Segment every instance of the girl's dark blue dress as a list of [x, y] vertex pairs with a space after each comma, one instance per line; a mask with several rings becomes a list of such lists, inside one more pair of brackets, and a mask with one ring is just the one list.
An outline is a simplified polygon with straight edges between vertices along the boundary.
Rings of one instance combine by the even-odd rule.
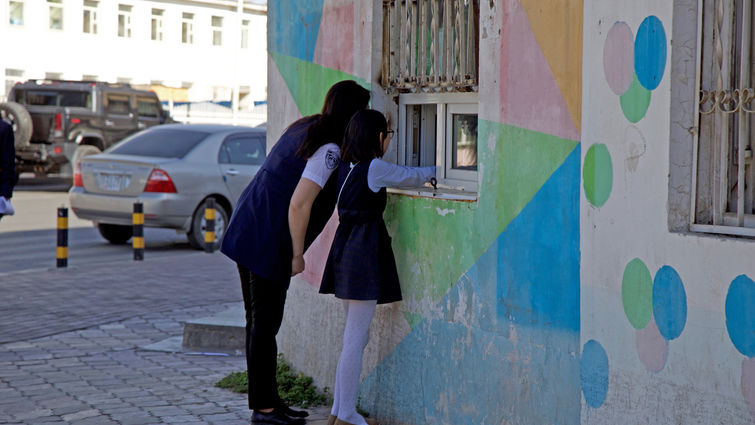
[[370, 161], [363, 161], [356, 164], [349, 175], [350, 167], [346, 164], [342, 164], [338, 171], [338, 185], [341, 191], [337, 206], [340, 221], [327, 261], [319, 293], [334, 293], [337, 298], [355, 300], [377, 300], [378, 304], [394, 302], [402, 299], [396, 265], [391, 243], [383, 218], [387, 197], [385, 187], [375, 194], [368, 186], [367, 177]]

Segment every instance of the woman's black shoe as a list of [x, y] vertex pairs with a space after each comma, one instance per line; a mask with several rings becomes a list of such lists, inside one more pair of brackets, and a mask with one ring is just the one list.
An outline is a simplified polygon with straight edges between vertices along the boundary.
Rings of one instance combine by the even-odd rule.
[[293, 418], [285, 414], [280, 409], [276, 409], [267, 413], [256, 411], [253, 412], [252, 417], [252, 424], [279, 425], [303, 425], [307, 422], [301, 418]]
[[309, 416], [309, 412], [302, 410], [296, 410], [292, 409], [288, 406], [282, 403], [281, 404], [276, 410], [278, 410], [287, 415], [294, 418], [305, 418]]

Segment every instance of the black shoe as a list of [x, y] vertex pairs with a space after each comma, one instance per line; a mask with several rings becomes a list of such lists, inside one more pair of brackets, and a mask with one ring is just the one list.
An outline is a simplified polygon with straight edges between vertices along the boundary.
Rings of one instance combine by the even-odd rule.
[[301, 418], [293, 418], [288, 416], [278, 409], [272, 411], [267, 413], [256, 411], [253, 412], [252, 417], [252, 424], [282, 425], [303, 425], [307, 422]]
[[305, 418], [309, 416], [309, 412], [302, 410], [296, 410], [292, 409], [288, 406], [281, 402], [281, 404], [275, 409], [280, 411], [286, 415], [295, 418]]

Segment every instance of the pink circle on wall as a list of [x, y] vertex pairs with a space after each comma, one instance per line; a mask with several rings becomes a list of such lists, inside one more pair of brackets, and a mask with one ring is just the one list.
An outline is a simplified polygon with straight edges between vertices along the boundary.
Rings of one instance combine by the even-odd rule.
[[742, 394], [752, 416], [755, 420], [755, 358], [747, 358], [743, 360], [742, 369], [741, 382]]
[[617, 95], [622, 95], [628, 90], [633, 79], [634, 65], [634, 43], [632, 29], [624, 22], [616, 22], [609, 31], [606, 38], [603, 54], [603, 63], [606, 80], [612, 91]]
[[639, 357], [642, 362], [650, 372], [659, 372], [665, 365], [668, 354], [668, 341], [663, 337], [658, 328], [654, 319], [651, 317], [650, 321], [645, 328], [636, 331], [636, 345]]

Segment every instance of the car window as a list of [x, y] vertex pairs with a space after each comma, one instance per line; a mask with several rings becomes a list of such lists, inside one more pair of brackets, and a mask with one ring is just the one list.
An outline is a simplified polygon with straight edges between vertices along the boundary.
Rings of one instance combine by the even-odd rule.
[[15, 94], [16, 101], [24, 105], [37, 106], [51, 106], [80, 107], [91, 108], [91, 93], [87, 92], [75, 91], [36, 90], [17, 90]]
[[264, 162], [265, 154], [264, 139], [258, 136], [235, 136], [224, 141], [219, 160], [222, 163], [228, 163], [248, 165], [260, 165]]
[[209, 133], [191, 130], [167, 129], [155, 128], [157, 129], [140, 132], [127, 138], [110, 148], [105, 152], [128, 155], [160, 157], [167, 158], [182, 158], [210, 134]]
[[128, 95], [107, 94], [105, 105], [107, 114], [124, 115], [128, 115], [130, 112], [129, 103], [129, 99]]
[[159, 112], [158, 103], [156, 99], [147, 97], [137, 97], [137, 112], [140, 117], [159, 117]]

